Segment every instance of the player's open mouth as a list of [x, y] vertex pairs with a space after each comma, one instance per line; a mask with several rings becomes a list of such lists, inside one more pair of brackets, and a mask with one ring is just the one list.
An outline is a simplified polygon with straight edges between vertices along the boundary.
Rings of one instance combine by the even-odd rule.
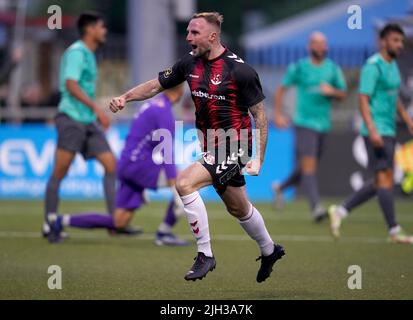
[[197, 48], [197, 45], [191, 45], [193, 51], [194, 50]]

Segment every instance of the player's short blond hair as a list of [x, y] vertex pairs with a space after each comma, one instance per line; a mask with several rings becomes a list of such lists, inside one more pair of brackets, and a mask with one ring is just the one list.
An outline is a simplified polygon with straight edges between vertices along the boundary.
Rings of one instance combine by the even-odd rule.
[[223, 15], [218, 12], [203, 12], [199, 13], [195, 13], [192, 17], [192, 19], [199, 18], [203, 18], [209, 23], [216, 26], [220, 30], [221, 30], [221, 26], [224, 20]]

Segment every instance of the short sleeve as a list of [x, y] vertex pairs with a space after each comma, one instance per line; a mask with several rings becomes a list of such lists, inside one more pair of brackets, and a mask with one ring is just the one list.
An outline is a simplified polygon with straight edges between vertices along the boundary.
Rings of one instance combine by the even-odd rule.
[[172, 67], [160, 72], [158, 78], [161, 85], [164, 89], [167, 89], [172, 88], [180, 84], [186, 80], [185, 75], [185, 64], [183, 60], [179, 60], [179, 61], [172, 66]]
[[345, 79], [343, 73], [341, 69], [337, 64], [335, 67], [335, 71], [334, 80], [332, 85], [337, 89], [342, 90], [347, 90], [347, 87]]
[[282, 85], [286, 87], [291, 86], [297, 83], [297, 64], [295, 63], [290, 63], [284, 76], [282, 80]]
[[80, 50], [71, 50], [67, 52], [66, 61], [63, 72], [64, 74], [64, 79], [67, 80], [72, 80], [79, 81], [81, 77], [82, 72], [84, 65], [84, 55], [82, 51]]
[[251, 107], [255, 105], [265, 99], [262, 89], [261, 83], [259, 77], [257, 73], [253, 68], [246, 64], [241, 64], [237, 71], [236, 78], [238, 86], [239, 92], [239, 101], [242, 106]]
[[359, 87], [359, 93], [364, 94], [371, 96], [373, 93], [375, 89], [379, 76], [379, 70], [377, 65], [371, 63], [363, 66], [361, 73]]

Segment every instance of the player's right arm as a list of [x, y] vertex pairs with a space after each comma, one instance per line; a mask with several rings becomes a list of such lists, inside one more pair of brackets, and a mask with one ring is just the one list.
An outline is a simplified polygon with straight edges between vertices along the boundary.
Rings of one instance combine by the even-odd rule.
[[283, 104], [285, 93], [288, 87], [293, 85], [296, 83], [297, 75], [297, 63], [291, 63], [288, 67], [286, 73], [283, 78], [281, 84], [275, 92], [274, 101], [274, 124], [279, 128], [287, 128], [289, 125], [289, 120], [283, 114]]
[[163, 71], [159, 73], [158, 78], [151, 80], [139, 85], [120, 96], [112, 99], [109, 106], [111, 111], [115, 113], [116, 112], [123, 109], [126, 103], [133, 101], [140, 101], [148, 99], [163, 91], [164, 89], [168, 89], [176, 86], [180, 84], [185, 81], [185, 72], [188, 62], [190, 58], [189, 55], [175, 63], [173, 67]]
[[113, 98], [110, 103], [109, 107], [111, 111], [115, 113], [120, 110], [121, 110], [125, 107], [126, 103], [133, 101], [140, 101], [148, 99], [163, 91], [164, 89], [157, 78], [151, 80], [137, 86], [128, 91], [122, 95], [118, 97]]
[[370, 108], [370, 98], [368, 95], [364, 94], [359, 94], [359, 98], [360, 110], [362, 117], [365, 123], [368, 130], [370, 140], [375, 148], [381, 148], [384, 146], [384, 142], [381, 136], [376, 129], [371, 115]]
[[274, 124], [279, 128], [286, 128], [289, 126], [289, 122], [287, 118], [283, 114], [283, 104], [286, 87], [281, 85], [276, 89], [274, 97]]
[[84, 68], [84, 56], [82, 52], [78, 50], [72, 50], [67, 53], [67, 62], [65, 66], [64, 73], [65, 85], [68, 92], [77, 100], [91, 109], [96, 115], [98, 120], [106, 130], [110, 124], [109, 119], [94, 100], [92, 99], [83, 91], [78, 82], [80, 80], [83, 68]]
[[108, 118], [100, 108], [95, 101], [89, 98], [83, 91], [76, 80], [68, 79], [66, 81], [66, 88], [69, 93], [75, 98], [79, 101], [93, 110], [93, 111], [96, 115], [98, 120], [102, 125], [105, 129], [108, 128], [110, 123]]
[[373, 63], [367, 63], [362, 69], [360, 78], [359, 99], [360, 112], [367, 128], [370, 140], [375, 148], [382, 148], [384, 145], [383, 139], [376, 129], [374, 122], [371, 115], [371, 111], [370, 98], [373, 94], [375, 90], [379, 75], [378, 67]]

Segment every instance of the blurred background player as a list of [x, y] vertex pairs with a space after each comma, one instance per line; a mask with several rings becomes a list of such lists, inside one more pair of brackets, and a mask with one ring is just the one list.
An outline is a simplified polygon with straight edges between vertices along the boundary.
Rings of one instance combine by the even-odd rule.
[[[173, 156], [173, 150], [175, 130], [175, 121], [172, 109], [173, 104], [179, 101], [183, 94], [183, 84], [174, 88], [167, 90], [141, 107], [136, 114], [130, 128], [123, 151], [117, 165], [117, 173], [120, 184], [117, 193], [116, 209], [113, 216], [93, 212], [73, 215], [60, 215], [52, 225], [53, 236], [50, 241], [60, 240], [60, 234], [65, 226], [84, 228], [105, 228], [112, 231], [117, 230], [122, 230], [128, 227], [135, 210], [139, 209], [145, 202], [144, 189], [156, 189], [164, 187], [170, 187], [174, 198], [169, 202], [163, 222], [159, 225], [156, 235], [155, 244], [160, 245], [182, 246], [190, 244], [186, 241], [178, 238], [172, 232], [172, 228], [184, 212], [182, 202], [177, 193], [175, 187], [177, 172]], [[164, 138], [161, 143], [166, 148], [158, 151], [159, 140], [154, 138], [158, 133], [166, 135], [170, 134], [170, 139]]]
[[331, 116], [332, 98], [343, 99], [346, 95], [346, 84], [342, 71], [338, 65], [326, 57], [327, 51], [327, 40], [323, 33], [313, 32], [310, 36], [308, 46], [309, 56], [289, 65], [280, 87], [275, 92], [275, 104], [274, 123], [279, 128], [285, 128], [289, 127], [289, 122], [283, 114], [283, 101], [286, 89], [291, 86], [296, 86], [298, 91], [297, 104], [293, 120], [296, 142], [295, 146], [296, 158], [296, 166], [292, 173], [286, 180], [279, 184], [274, 182], [272, 188], [275, 194], [276, 207], [281, 207], [283, 200], [283, 191], [287, 188], [301, 183], [307, 196], [313, 217], [317, 223], [327, 216], [326, 211], [320, 203], [316, 174], [318, 162], [323, 151], [323, 147], [326, 134], [331, 128]]
[[380, 31], [380, 51], [369, 58], [361, 70], [359, 93], [360, 109], [364, 121], [361, 129], [368, 155], [369, 168], [374, 172], [374, 179], [365, 183], [363, 187], [349, 197], [343, 204], [338, 206], [334, 205], [329, 208], [330, 224], [332, 233], [335, 237], [339, 237], [340, 233], [341, 220], [346, 217], [350, 211], [369, 200], [376, 194], [388, 228], [390, 241], [397, 243], [413, 243], [413, 237], [406, 235], [396, 221], [395, 214], [393, 189], [394, 161], [396, 126], [396, 118], [397, 112], [406, 124], [410, 133], [413, 134], [413, 122], [401, 102], [399, 95], [401, 80], [400, 74], [396, 59], [403, 49], [404, 33], [400, 26], [396, 24], [388, 24]]
[[[96, 103], [95, 91], [97, 76], [96, 58], [94, 53], [100, 45], [105, 42], [107, 30], [102, 17], [98, 13], [88, 12], [80, 15], [77, 22], [80, 38], [67, 49], [63, 55], [60, 66], [60, 85], [61, 99], [58, 107], [59, 111], [55, 118], [57, 131], [57, 147], [54, 166], [52, 174], [48, 181], [45, 196], [45, 221], [50, 222], [50, 215], [58, 212], [59, 192], [59, 187], [62, 180], [66, 175], [71, 164], [77, 153], [81, 153], [85, 159], [95, 158], [103, 165], [105, 172], [103, 184], [108, 213], [112, 214], [114, 210], [116, 173], [115, 175], [116, 161], [107, 141], [101, 126], [106, 130], [109, 126], [109, 119]], [[48, 234], [47, 228], [43, 233]]]

